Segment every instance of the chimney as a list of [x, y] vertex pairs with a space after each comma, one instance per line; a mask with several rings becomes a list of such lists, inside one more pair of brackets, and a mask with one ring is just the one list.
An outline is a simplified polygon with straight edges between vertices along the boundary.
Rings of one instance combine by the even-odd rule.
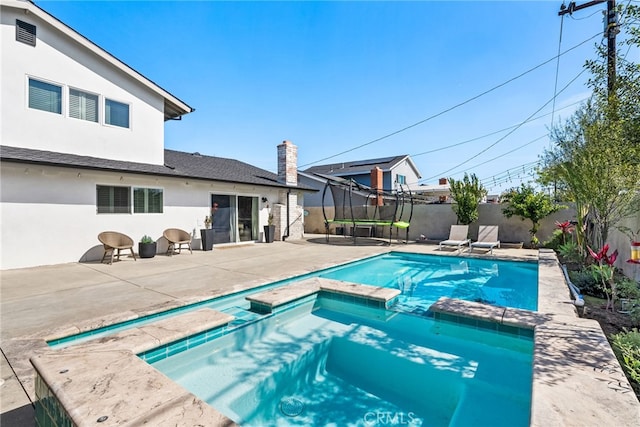
[[297, 147], [289, 141], [284, 140], [283, 143], [277, 146], [278, 158], [278, 181], [287, 185], [297, 186]]
[[447, 178], [440, 178], [439, 181], [439, 185], [446, 185], [448, 181], [447, 182]]
[[383, 199], [381, 194], [383, 187], [383, 176], [382, 169], [378, 167], [373, 167], [375, 168], [371, 169], [370, 176], [371, 188], [378, 190], [376, 198], [371, 200], [372, 205], [383, 206]]

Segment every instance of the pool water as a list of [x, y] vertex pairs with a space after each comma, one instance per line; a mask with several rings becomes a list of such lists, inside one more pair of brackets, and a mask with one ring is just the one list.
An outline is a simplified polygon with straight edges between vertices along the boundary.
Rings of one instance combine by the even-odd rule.
[[538, 279], [538, 264], [536, 263], [396, 252], [385, 254], [272, 283], [261, 287], [139, 318], [48, 341], [48, 345], [53, 348], [61, 348], [150, 323], [192, 310], [207, 307], [234, 315], [237, 308], [248, 310], [251, 305], [244, 299], [247, 295], [314, 277], [320, 277], [363, 284], [401, 289], [401, 293], [392, 309], [419, 314], [427, 312], [429, 306], [442, 296], [530, 310], [537, 310]]
[[533, 339], [473, 328], [414, 315], [378, 309], [321, 297], [246, 326], [218, 339], [153, 363], [154, 367], [241, 425], [252, 426], [371, 426], [375, 425], [448, 426], [490, 425], [495, 426], [525, 426], [529, 424], [531, 398]]
[[407, 253], [393, 252], [322, 272], [320, 277], [364, 284], [400, 289], [402, 293], [394, 309], [410, 312], [426, 312], [431, 305], [442, 296], [496, 305], [537, 311], [538, 279], [538, 263], [505, 261], [464, 257], [439, 256]]

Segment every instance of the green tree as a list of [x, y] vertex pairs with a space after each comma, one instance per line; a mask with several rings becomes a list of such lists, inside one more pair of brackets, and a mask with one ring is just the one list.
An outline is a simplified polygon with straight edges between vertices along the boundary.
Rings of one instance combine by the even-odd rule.
[[522, 220], [528, 219], [532, 221], [532, 226], [530, 230], [532, 247], [538, 247], [539, 241], [536, 235], [539, 229], [540, 221], [547, 216], [565, 207], [554, 203], [549, 196], [542, 192], [536, 192], [533, 187], [527, 184], [522, 184], [520, 188], [514, 188], [502, 194], [502, 200], [509, 205], [503, 209], [503, 213], [508, 219], [515, 215], [520, 216]]
[[465, 173], [464, 178], [460, 180], [449, 179], [451, 195], [455, 202], [452, 206], [453, 211], [455, 212], [459, 223], [466, 225], [470, 224], [478, 219], [478, 206], [480, 202], [486, 195], [487, 191], [479, 181], [474, 173], [470, 176]]
[[[583, 251], [587, 245], [593, 247], [602, 247], [606, 241], [611, 228], [617, 228], [621, 220], [640, 211], [640, 197], [638, 191], [640, 187], [640, 65], [626, 60], [626, 53], [620, 52], [616, 66], [616, 75], [613, 91], [609, 91], [606, 55], [606, 49], [598, 47], [599, 60], [588, 60], [586, 66], [592, 75], [587, 85], [594, 91], [591, 99], [575, 112], [570, 119], [554, 128], [551, 133], [552, 147], [544, 153], [541, 159], [540, 182], [545, 184], [558, 183], [566, 199], [575, 201], [578, 214], [576, 232], [578, 242]], [[639, 29], [640, 7], [630, 4], [620, 9], [621, 27], [625, 32], [621, 45], [640, 46], [640, 33]]]

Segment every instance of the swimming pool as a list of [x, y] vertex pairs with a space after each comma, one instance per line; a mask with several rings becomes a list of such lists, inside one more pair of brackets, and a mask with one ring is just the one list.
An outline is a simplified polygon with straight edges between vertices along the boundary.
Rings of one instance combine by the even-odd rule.
[[167, 318], [182, 313], [205, 307], [235, 315], [251, 307], [244, 297], [252, 293], [282, 286], [313, 277], [318, 277], [399, 289], [402, 293], [398, 298], [394, 309], [418, 314], [427, 312], [429, 306], [442, 296], [529, 310], [537, 310], [538, 264], [529, 262], [432, 255], [398, 252], [384, 254], [275, 282], [256, 288], [107, 326], [48, 341], [49, 347], [60, 348], [97, 338]]
[[431, 304], [442, 296], [508, 307], [537, 311], [538, 287], [538, 263], [533, 263], [462, 257], [440, 256], [399, 252], [392, 252], [331, 269], [320, 273], [319, 277], [370, 285], [401, 289], [402, 294], [393, 308], [401, 311], [418, 312], [426, 312]]
[[279, 426], [306, 425], [367, 426], [388, 424], [418, 426], [457, 426], [482, 425], [526, 426], [530, 418], [533, 342], [531, 338], [494, 332], [428, 318], [319, 297], [263, 319], [210, 342], [152, 363], [154, 367], [218, 410], [242, 425]]

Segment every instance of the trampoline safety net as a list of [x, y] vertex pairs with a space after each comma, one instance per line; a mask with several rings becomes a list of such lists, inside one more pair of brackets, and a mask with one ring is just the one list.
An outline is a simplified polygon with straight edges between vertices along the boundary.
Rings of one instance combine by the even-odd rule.
[[[406, 233], [406, 241], [408, 241], [409, 227], [413, 211], [413, 198], [411, 192], [401, 186], [396, 190], [375, 189], [359, 183], [352, 179], [345, 179], [334, 177], [323, 176], [327, 181], [323, 193], [323, 212], [325, 223], [326, 239], [329, 239], [330, 229], [332, 224], [339, 227], [351, 226], [354, 242], [358, 234], [357, 229], [362, 228], [372, 229], [376, 228], [389, 229], [389, 241], [391, 241], [394, 228], [397, 235], [400, 229], [404, 229]], [[329, 218], [327, 214], [327, 207], [324, 201], [329, 190], [333, 198], [334, 210], [333, 218]]]

